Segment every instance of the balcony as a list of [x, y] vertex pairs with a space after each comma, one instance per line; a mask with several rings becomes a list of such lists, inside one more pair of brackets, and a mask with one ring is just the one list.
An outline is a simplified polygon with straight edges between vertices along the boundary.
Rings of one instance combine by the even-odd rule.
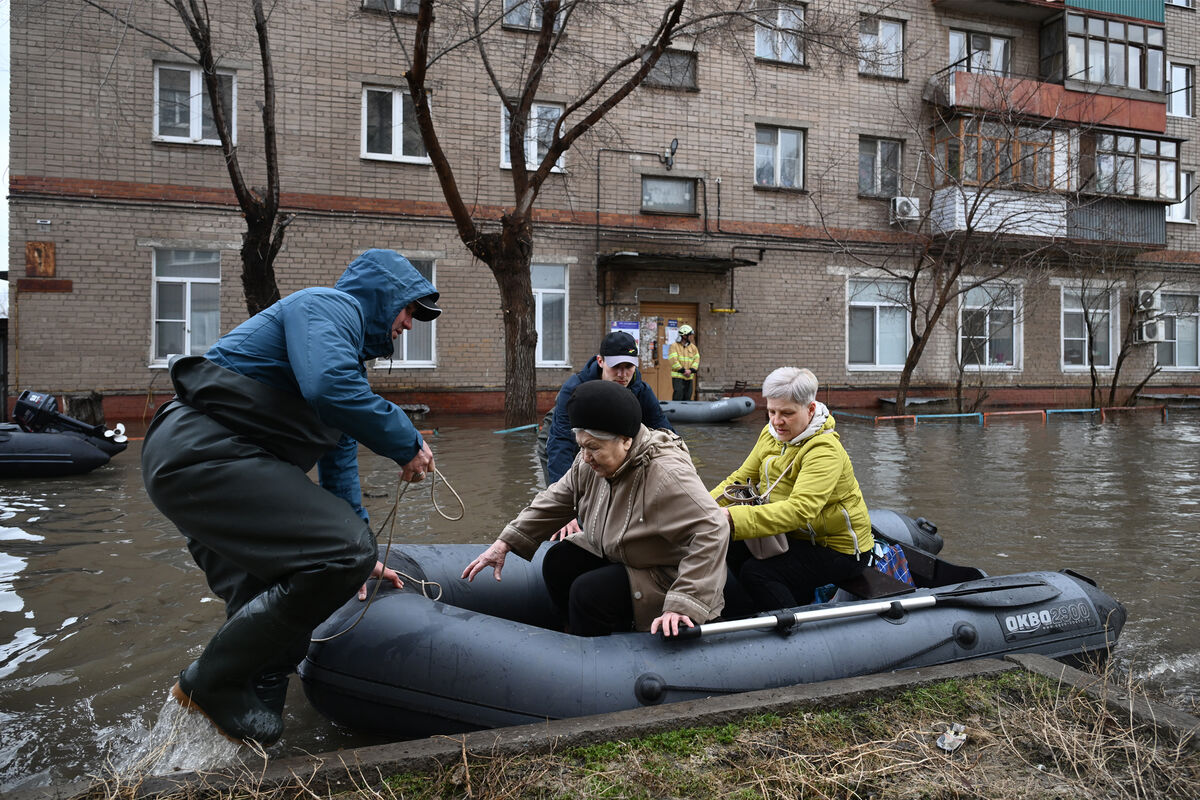
[[984, 189], [954, 186], [933, 191], [930, 209], [930, 226], [936, 236], [970, 231], [975, 234], [990, 234], [1003, 237], [1020, 237], [1063, 238], [1121, 246], [1153, 247], [1166, 245], [1166, 227], [1163, 203], [1117, 198], [1086, 198], [1081, 201], [1069, 195], [1015, 190]]
[[962, 71], [944, 71], [931, 78], [925, 93], [926, 101], [942, 106], [965, 111], [978, 111], [1062, 121], [1084, 126], [1098, 126], [1161, 133], [1166, 129], [1166, 101], [1155, 101], [1073, 90], [1060, 85], [1027, 78], [1007, 77]]
[[1063, 10], [1064, 5], [1062, 0], [931, 0], [935, 10], [943, 12], [967, 15], [969, 17], [984, 16], [1023, 21], [1041, 21]]

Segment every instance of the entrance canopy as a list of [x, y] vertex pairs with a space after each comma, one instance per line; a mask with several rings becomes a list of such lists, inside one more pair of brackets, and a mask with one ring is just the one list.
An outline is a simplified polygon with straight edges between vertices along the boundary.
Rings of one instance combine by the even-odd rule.
[[724, 273], [738, 267], [753, 266], [756, 262], [745, 259], [723, 257], [705, 254], [645, 253], [630, 251], [620, 251], [614, 253], [602, 254], [597, 257], [597, 267], [602, 270], [625, 270]]

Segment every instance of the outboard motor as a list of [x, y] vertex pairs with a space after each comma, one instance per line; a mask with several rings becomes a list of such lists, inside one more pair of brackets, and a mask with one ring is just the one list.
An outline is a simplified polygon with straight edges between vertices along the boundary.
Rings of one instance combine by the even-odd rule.
[[915, 519], [888, 509], [871, 509], [869, 512], [873, 531], [884, 538], [898, 543], [905, 548], [912, 546], [935, 556], [942, 550], [944, 543], [942, 538], [937, 532], [937, 526], [923, 517]]
[[65, 432], [79, 434], [85, 437], [89, 443], [111, 456], [121, 452], [127, 447], [124, 424], [120, 423], [113, 429], [106, 430], [103, 425], [91, 425], [58, 412], [57, 399], [52, 395], [26, 390], [21, 393], [13, 408], [13, 418], [23, 431], [32, 433], [49, 432]]

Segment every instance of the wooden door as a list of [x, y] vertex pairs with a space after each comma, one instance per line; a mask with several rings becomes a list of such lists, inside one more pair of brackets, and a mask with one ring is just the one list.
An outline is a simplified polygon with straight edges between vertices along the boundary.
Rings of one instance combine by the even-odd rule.
[[[670, 400], [673, 393], [669, 360], [667, 354], [670, 344], [676, 340], [678, 327], [687, 324], [697, 328], [697, 304], [671, 303], [641, 303], [639, 309], [639, 344], [641, 377], [653, 390], [660, 400]], [[703, 343], [698, 340], [698, 330], [693, 335], [693, 341], [702, 352]]]

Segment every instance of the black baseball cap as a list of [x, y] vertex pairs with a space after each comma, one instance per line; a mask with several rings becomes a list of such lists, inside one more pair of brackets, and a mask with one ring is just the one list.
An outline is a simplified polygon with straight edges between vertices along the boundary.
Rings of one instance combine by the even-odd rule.
[[431, 321], [437, 318], [443, 312], [437, 304], [439, 293], [435, 292], [413, 301], [413, 318], [420, 321]]
[[605, 336], [601, 345], [599, 355], [603, 357], [607, 365], [612, 366], [623, 364], [631, 364], [636, 366], [638, 362], [638, 350], [637, 343], [633, 336], [623, 331], [614, 331]]

